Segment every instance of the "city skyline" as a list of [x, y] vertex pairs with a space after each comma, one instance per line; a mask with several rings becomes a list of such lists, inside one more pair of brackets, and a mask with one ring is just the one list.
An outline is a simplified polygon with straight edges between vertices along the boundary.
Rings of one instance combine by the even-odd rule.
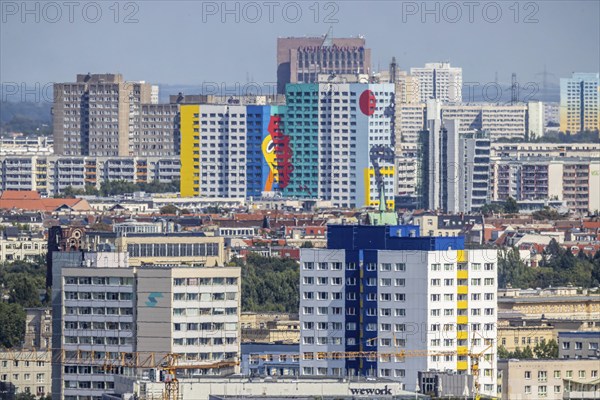
[[[144, 80], [155, 83], [188, 85], [209, 82], [232, 84], [250, 81], [267, 83], [276, 81], [276, 38], [292, 36], [323, 36], [332, 27], [334, 37], [365, 36], [367, 47], [373, 49], [372, 70], [386, 70], [392, 57], [396, 57], [400, 70], [436, 61], [448, 61], [463, 68], [466, 82], [493, 82], [508, 83], [514, 71], [520, 83], [544, 81], [542, 74], [546, 67], [548, 85], [558, 86], [558, 79], [576, 71], [597, 72], [599, 68], [600, 50], [594, 45], [600, 31], [597, 17], [600, 7], [597, 2], [519, 2], [518, 8], [504, 3], [482, 2], [470, 9], [459, 3], [456, 9], [441, 3], [431, 2], [424, 9], [419, 2], [379, 3], [369, 9], [358, 6], [358, 2], [346, 3], [323, 2], [317, 10], [312, 3], [283, 2], [270, 11], [261, 3], [229, 3], [232, 9], [222, 9], [219, 2], [186, 3], [185, 16], [183, 7], [166, 7], [164, 2], [124, 3], [118, 11], [106, 3], [96, 8], [89, 3], [78, 3], [81, 7], [70, 10], [60, 5], [56, 10], [34, 2], [26, 9], [20, 3], [3, 2], [2, 11], [0, 75], [3, 83], [60, 82], [80, 71], [98, 72], [117, 71], [134, 80]], [[160, 26], [176, 25], [178, 29], [162, 33]], [[380, 21], [372, 24], [361, 23], [361, 19]], [[129, 38], [138, 45], [133, 46], [120, 38]], [[40, 58], [44, 59], [45, 69], [38, 68]]]

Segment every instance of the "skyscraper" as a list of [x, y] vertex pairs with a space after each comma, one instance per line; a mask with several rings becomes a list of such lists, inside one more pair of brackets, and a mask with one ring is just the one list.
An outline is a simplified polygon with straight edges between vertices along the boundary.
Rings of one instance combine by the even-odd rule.
[[428, 112], [427, 130], [421, 134], [421, 159], [419, 165], [419, 189], [421, 193], [422, 207], [429, 209], [455, 213], [476, 211], [490, 200], [490, 142], [489, 135], [484, 131], [460, 132], [460, 120], [449, 119], [441, 120], [440, 113], [440, 102], [431, 99], [428, 103]]
[[60, 155], [123, 156], [128, 156], [132, 154], [130, 137], [140, 125], [142, 103], [151, 103], [152, 87], [149, 83], [126, 82], [121, 74], [78, 74], [75, 82], [54, 84], [53, 124], [54, 144], [55, 154]]
[[291, 84], [287, 86], [286, 98], [288, 103], [284, 119], [285, 132], [290, 138], [293, 170], [289, 186], [282, 192], [288, 196], [320, 198], [331, 201], [334, 206], [343, 207], [379, 206], [379, 184], [383, 181], [387, 206], [392, 208], [395, 183], [394, 151], [395, 147], [394, 122], [395, 87], [393, 83], [372, 84], [368, 83], [346, 83], [344, 75], [338, 80], [309, 84]]
[[[495, 352], [497, 309], [495, 296], [497, 288], [496, 276], [497, 254], [495, 250], [464, 250], [464, 237], [419, 237], [419, 226], [330, 226], [327, 231], [327, 249], [301, 249], [300, 304], [301, 340], [300, 374], [306, 376], [356, 376], [379, 377], [402, 381], [408, 390], [414, 390], [418, 372], [432, 369], [454, 371], [458, 374], [467, 374], [473, 361], [466, 355], [469, 351], [486, 354], [479, 364], [481, 391], [494, 396], [496, 384], [496, 359]], [[374, 353], [352, 358], [352, 352]], [[415, 356], [401, 356], [402, 350]]]
[[286, 83], [316, 83], [319, 74], [369, 74], [371, 64], [371, 49], [365, 47], [367, 43], [363, 37], [351, 38], [333, 38], [331, 31], [323, 37], [298, 37], [278, 38], [277, 43], [277, 93], [285, 93]]
[[462, 102], [462, 68], [456, 67], [451, 67], [449, 63], [426, 63], [424, 67], [419, 67], [411, 68], [410, 74], [417, 77], [420, 96], [420, 102], [426, 102], [430, 99], [436, 99], [445, 102], [458, 103]]
[[591, 131], [600, 130], [600, 78], [598, 73], [573, 73], [571, 78], [561, 78], [560, 83], [560, 131], [572, 134], [587, 130]]

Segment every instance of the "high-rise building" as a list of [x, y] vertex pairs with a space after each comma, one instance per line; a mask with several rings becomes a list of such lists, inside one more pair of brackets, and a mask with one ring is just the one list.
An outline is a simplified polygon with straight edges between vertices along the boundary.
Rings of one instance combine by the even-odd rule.
[[223, 267], [223, 238], [184, 233], [119, 235], [58, 228], [50, 233], [53, 321], [53, 359], [62, 361], [52, 365], [52, 398], [70, 400], [99, 399], [106, 393], [114, 393], [117, 375], [140, 376], [147, 370], [161, 366], [149, 364], [142, 366], [139, 360], [159, 360], [167, 354], [175, 354], [178, 363], [187, 367], [177, 373], [179, 377], [197, 375], [225, 375], [239, 372], [240, 338], [240, 269], [235, 267]]
[[490, 200], [490, 141], [489, 136], [486, 132], [478, 131], [462, 133], [459, 129], [461, 123], [460, 120], [447, 119], [442, 122], [440, 118], [440, 105], [438, 101], [431, 100], [428, 105], [428, 130], [421, 135], [419, 172], [419, 195], [423, 208], [455, 213], [476, 211]]
[[527, 105], [527, 124], [528, 122], [527, 138], [530, 140], [542, 137], [545, 132], [545, 119], [546, 121], [545, 112], [545, 104], [540, 101], [530, 101]]
[[75, 82], [54, 84], [53, 127], [55, 154], [60, 155], [123, 156], [132, 155], [130, 137], [139, 128], [141, 115], [141, 103], [151, 103], [151, 84], [136, 82], [126, 82], [121, 74], [78, 74]]
[[[497, 252], [493, 250], [464, 250], [464, 237], [419, 237], [419, 226], [333, 226], [329, 225], [326, 249], [301, 249], [300, 290], [301, 355], [300, 360], [300, 375], [381, 377], [404, 382], [406, 390], [415, 390], [418, 371], [448, 370], [467, 375], [472, 361], [467, 352], [484, 353], [479, 364], [481, 392], [494, 396], [496, 388], [496, 328]], [[350, 352], [373, 352], [372, 356], [351, 358]]]
[[351, 38], [333, 38], [331, 31], [323, 37], [298, 37], [278, 38], [277, 43], [277, 93], [285, 93], [287, 83], [317, 83], [319, 74], [369, 74], [371, 63], [371, 49], [366, 48], [366, 42], [363, 37]]
[[288, 84], [286, 95], [287, 107], [284, 119], [284, 129], [290, 140], [293, 169], [289, 186], [283, 192], [285, 196], [308, 197], [330, 200], [335, 207], [360, 207], [380, 204], [378, 182], [383, 181], [387, 206], [392, 207], [395, 188], [395, 172], [394, 84], [347, 83], [335, 79], [328, 83], [300, 84]]
[[246, 121], [246, 107], [237, 105], [195, 105], [188, 104], [180, 106], [181, 142], [181, 196], [190, 196], [246, 198], [246, 151], [247, 130]]
[[424, 67], [415, 67], [410, 69], [410, 75], [417, 77], [421, 102], [426, 102], [431, 99], [436, 99], [442, 102], [458, 103], [462, 102], [462, 68], [458, 67], [451, 67], [449, 63], [426, 63]]
[[443, 121], [451, 119], [460, 120], [460, 124], [459, 129], [461, 133], [476, 130], [487, 131], [493, 141], [500, 139], [509, 140], [515, 140], [524, 139], [528, 133], [528, 104], [505, 105], [497, 104], [474, 103], [472, 104], [441, 104], [441, 117]]
[[180, 150], [179, 119], [179, 107], [175, 104], [156, 104], [142, 104], [139, 124], [133, 131], [130, 146], [135, 156], [152, 156], [157, 157], [174, 156], [179, 155]]
[[560, 131], [574, 134], [583, 131], [595, 131], [600, 130], [600, 74], [596, 73], [573, 73], [570, 78], [560, 78]]
[[282, 130], [281, 115], [285, 110], [284, 106], [252, 105], [181, 104], [180, 109], [181, 139], [181, 196], [224, 197], [244, 198], [249, 197], [259, 198], [264, 192], [272, 192], [284, 189], [289, 182], [291, 172], [289, 139]]

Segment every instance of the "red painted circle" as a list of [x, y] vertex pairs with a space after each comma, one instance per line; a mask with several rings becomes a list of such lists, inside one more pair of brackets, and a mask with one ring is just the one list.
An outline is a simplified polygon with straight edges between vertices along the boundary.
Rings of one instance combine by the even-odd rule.
[[360, 96], [359, 100], [359, 104], [361, 112], [365, 115], [370, 116], [374, 114], [376, 106], [376, 98], [373, 92], [369, 90], [365, 90]]

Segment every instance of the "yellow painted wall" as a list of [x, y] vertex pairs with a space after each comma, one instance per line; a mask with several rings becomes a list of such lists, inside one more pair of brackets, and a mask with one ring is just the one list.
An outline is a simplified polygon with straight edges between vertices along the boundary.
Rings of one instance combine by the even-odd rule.
[[180, 181], [180, 191], [182, 197], [191, 197], [200, 195], [200, 191], [199, 184], [194, 182], [199, 182], [200, 171], [199, 154], [194, 154], [194, 152], [199, 152], [200, 137], [199, 132], [194, 132], [195, 129], [199, 130], [199, 118], [193, 116], [199, 113], [200, 105], [180, 105], [180, 121], [181, 143], [180, 160], [181, 164]]
[[[364, 171], [365, 196], [366, 206], [379, 206], [379, 198], [378, 193], [376, 199], [372, 200], [370, 198], [370, 191], [371, 187], [370, 183], [372, 178], [374, 179], [374, 168], [365, 168]], [[395, 167], [381, 167], [380, 171], [383, 176], [389, 176], [394, 177], [395, 173]], [[395, 210], [395, 201], [393, 197], [390, 199], [386, 199], [386, 205], [389, 210]]]

